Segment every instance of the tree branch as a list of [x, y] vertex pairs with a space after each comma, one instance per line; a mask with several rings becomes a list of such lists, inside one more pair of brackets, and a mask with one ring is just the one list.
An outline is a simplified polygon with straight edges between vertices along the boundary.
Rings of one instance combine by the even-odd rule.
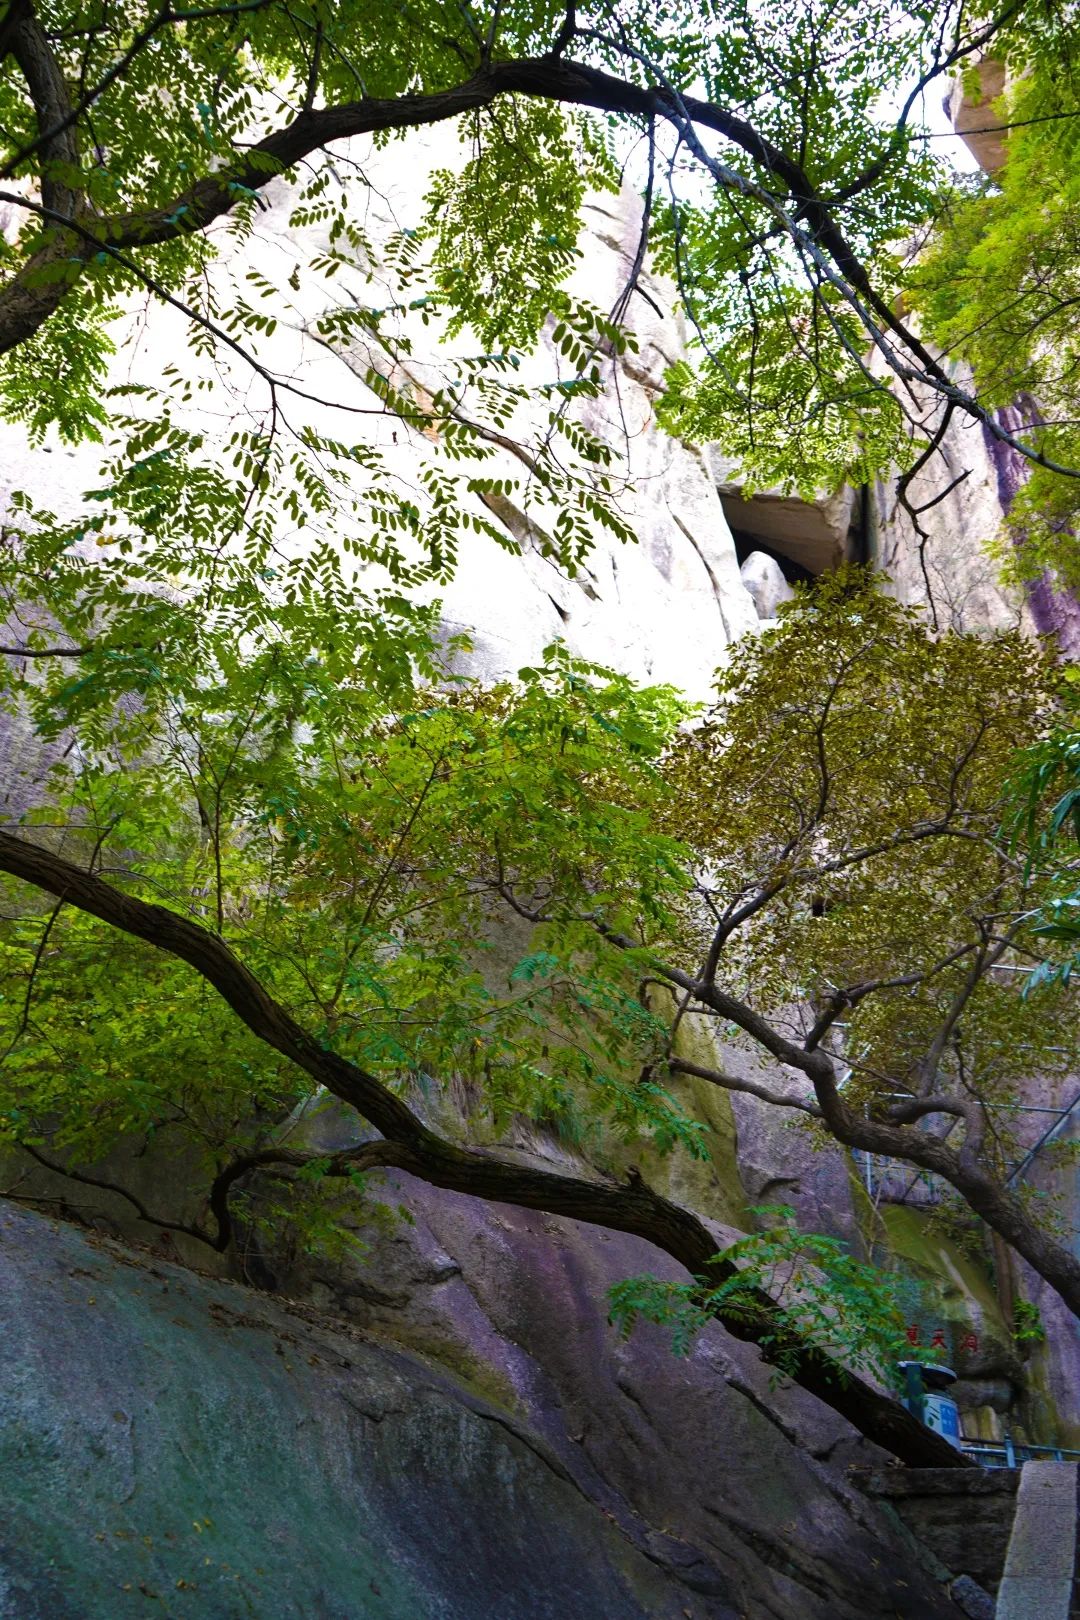
[[[318, 1043], [267, 991], [218, 936], [185, 917], [123, 893], [52, 852], [0, 830], [0, 869], [116, 928], [188, 963], [218, 992], [242, 1022], [261, 1040], [287, 1057], [380, 1130], [388, 1140], [370, 1147], [382, 1167], [396, 1167], [429, 1183], [486, 1200], [533, 1208], [636, 1235], [659, 1247], [711, 1287], [730, 1278], [736, 1268], [716, 1258], [716, 1240], [702, 1220], [652, 1191], [644, 1182], [618, 1187], [538, 1169], [440, 1139], [374, 1076]], [[907, 1462], [962, 1467], [964, 1459], [895, 1402], [834, 1363], [823, 1351], [796, 1343], [778, 1321], [776, 1307], [764, 1292], [757, 1294], [755, 1315], [719, 1318], [732, 1335], [765, 1347], [762, 1353], [775, 1354], [778, 1333], [784, 1349], [794, 1353], [794, 1380], [855, 1424], [867, 1436]]]
[[[43, 159], [40, 172], [41, 196], [45, 207], [62, 218], [72, 218], [76, 210], [79, 195], [70, 177], [61, 172], [79, 167], [79, 154], [70, 99], [61, 69], [53, 53], [30, 0], [23, 0], [18, 9], [18, 16], [10, 35], [9, 49], [24, 76], [35, 110]], [[52, 171], [54, 165], [61, 170], [59, 174]]]
[[31, 658], [50, 658], [54, 657], [71, 658], [80, 658], [86, 656], [95, 650], [93, 646], [35, 648], [27, 645], [15, 646], [0, 645], [0, 656]]
[[[958, 1190], [975, 1213], [1022, 1255], [1060, 1294], [1073, 1313], [1080, 1317], [1080, 1261], [1066, 1246], [1044, 1233], [1016, 1197], [978, 1162], [977, 1145], [981, 1139], [982, 1123], [967, 1107], [949, 1107], [967, 1120], [970, 1139], [958, 1153], [939, 1139], [904, 1125], [867, 1118], [847, 1104], [838, 1087], [835, 1062], [819, 1045], [810, 1050], [788, 1039], [759, 1013], [715, 984], [696, 979], [672, 964], [655, 961], [652, 969], [673, 985], [690, 992], [694, 999], [743, 1031], [781, 1063], [806, 1075], [812, 1082], [823, 1122], [841, 1144], [918, 1165], [942, 1177]], [[638, 948], [635, 943], [593, 919], [599, 933], [621, 949]]]
[[151, 1212], [135, 1194], [121, 1184], [77, 1170], [51, 1160], [37, 1148], [25, 1142], [19, 1142], [18, 1148], [47, 1170], [80, 1184], [109, 1192], [126, 1201], [146, 1224], [187, 1235], [212, 1248], [224, 1247], [217, 1244], [212, 1236], [200, 1227], [158, 1216]]
[[822, 1116], [820, 1108], [806, 1099], [788, 1095], [778, 1095], [767, 1087], [753, 1081], [733, 1076], [678, 1058], [671, 1058], [668, 1065], [672, 1072], [701, 1078], [726, 1090], [748, 1094], [775, 1106], [796, 1109], [818, 1119]]
[[[801, 167], [747, 121], [714, 104], [665, 85], [640, 85], [585, 64], [551, 56], [487, 62], [467, 80], [448, 89], [384, 99], [372, 97], [318, 109], [304, 108], [291, 120], [158, 209], [107, 218], [88, 216], [76, 241], [61, 229], [50, 231], [42, 246], [0, 292], [0, 354], [29, 338], [54, 311], [86, 263], [103, 247], [118, 250], [156, 245], [198, 232], [318, 148], [353, 136], [435, 124], [488, 106], [501, 95], [516, 94], [648, 120], [659, 118], [671, 123], [691, 152], [720, 188], [754, 197], [771, 211], [782, 231], [810, 256], [857, 314], [891, 370], [906, 381], [921, 381], [1033, 463], [1071, 477], [1080, 477], [1080, 470], [1061, 466], [1015, 437], [972, 397], [956, 386], [929, 351], [874, 288], [869, 274]], [[710, 157], [696, 136], [696, 124], [721, 135], [780, 182], [795, 208], [787, 209], [776, 195]], [[583, 29], [576, 34], [631, 58], [657, 79], [660, 71], [629, 46]], [[887, 332], [916, 363], [907, 364], [885, 339]], [[72, 217], [73, 206], [45, 210], [58, 215], [61, 224]], [[50, 106], [55, 87], [41, 86], [42, 107]], [[55, 138], [74, 153], [71, 128]], [[58, 121], [61, 125], [71, 108], [65, 94]], [[56, 274], [61, 259], [67, 264], [63, 277]]]

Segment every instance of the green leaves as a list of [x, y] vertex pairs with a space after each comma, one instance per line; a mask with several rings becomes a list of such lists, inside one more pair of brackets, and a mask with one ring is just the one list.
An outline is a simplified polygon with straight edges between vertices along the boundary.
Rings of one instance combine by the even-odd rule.
[[699, 1333], [715, 1316], [756, 1325], [765, 1321], [762, 1294], [779, 1306], [759, 1342], [776, 1378], [793, 1371], [802, 1357], [815, 1349], [836, 1360], [849, 1372], [866, 1372], [890, 1386], [898, 1383], [897, 1363], [908, 1347], [893, 1280], [876, 1267], [854, 1260], [843, 1242], [825, 1235], [801, 1233], [790, 1206], [764, 1205], [748, 1212], [765, 1227], [727, 1247], [713, 1258], [716, 1266], [733, 1269], [719, 1285], [704, 1278], [681, 1285], [646, 1275], [621, 1281], [609, 1290], [609, 1318], [624, 1339], [641, 1320], [670, 1329], [674, 1354], [688, 1356]]
[[[1001, 841], [1001, 781], [1016, 751], [1042, 736], [1054, 689], [1040, 655], [1018, 637], [926, 639], [913, 618], [845, 573], [798, 600], [776, 630], [735, 654], [709, 716], [555, 648], [493, 691], [460, 678], [432, 596], [475, 535], [575, 572], [601, 533], [629, 543], [624, 476], [599, 400], [620, 357], [651, 398], [656, 372], [634, 369], [628, 309], [686, 316], [692, 354], [671, 364], [656, 414], [671, 432], [721, 445], [751, 485], [813, 492], [911, 463], [910, 392], [927, 363], [896, 323], [894, 294], [914, 297], [929, 329], [974, 365], [990, 404], [1036, 388], [1045, 408], [1024, 410], [1041, 447], [1065, 457], [1075, 431], [1073, 131], [1055, 72], [1071, 54], [1069, 24], [1024, 18], [999, 36], [1024, 65], [1008, 109], [1019, 125], [1007, 208], [989, 186], [954, 197], [939, 241], [912, 275], [894, 246], [936, 214], [944, 179], [912, 117], [892, 116], [913, 70], [934, 81], [952, 19], [937, 7], [728, 0], [581, 11], [573, 34], [559, 6], [261, 0], [196, 15], [104, 3], [93, 20], [61, 0], [42, 22], [44, 45], [74, 99], [59, 151], [10, 52], [0, 82], [10, 222], [0, 248], [0, 411], [41, 437], [101, 438], [105, 469], [70, 522], [17, 497], [0, 557], [0, 600], [35, 652], [70, 644], [72, 656], [0, 668], [0, 700], [54, 750], [48, 811], [92, 860], [219, 932], [317, 1036], [393, 1085], [456, 1098], [456, 1129], [495, 1138], [523, 1115], [603, 1159], [614, 1138], [701, 1156], [706, 1134], [666, 1086], [677, 1032], [668, 992], [695, 980], [718, 928], [732, 924], [716, 981], [763, 1017], [802, 1016], [846, 996], [851, 1100], [875, 1120], [911, 1076], [986, 939], [1043, 957], [1039, 1011], [985, 975], [941, 1064], [991, 1106], [1012, 1095], [1018, 1034], [1030, 1064], [1052, 1063], [1073, 956], [1075, 883], [1059, 859], [1080, 805], [1070, 782], [1045, 806], [1046, 848], [1022, 876]], [[76, 1011], [92, 973], [90, 924], [15, 910], [3, 969], [9, 1019], [6, 1114], [13, 1136], [90, 1158], [150, 1130], [195, 1142], [206, 1164], [272, 1138], [304, 1097], [303, 1085], [239, 1046], [191, 976], [117, 951], [93, 1018]], [[645, 183], [649, 240], [616, 210], [595, 225], [623, 279], [597, 302], [577, 295], [586, 190], [615, 190], [623, 173]], [[1041, 568], [1073, 508], [1039, 477], [1020, 499], [1025, 557]], [[379, 147], [432, 120], [444, 124], [426, 182], [400, 197]], [[140, 351], [143, 310], [161, 305], [168, 353]], [[300, 1188], [309, 1228], [332, 1226], [315, 1173]], [[671, 283], [639, 277], [647, 248]], [[167, 1060], [169, 1030], [181, 1028], [182, 1066]], [[374, 129], [376, 157], [345, 136]], [[903, 391], [877, 375], [896, 363]]]
[[224, 1156], [258, 1137], [260, 1112], [271, 1115], [291, 1106], [309, 1091], [304, 1078], [249, 1035], [188, 971], [164, 959], [147, 962], [144, 951], [71, 909], [58, 909], [39, 955], [45, 919], [31, 911], [18, 911], [9, 885], [4, 904], [9, 917], [0, 935], [0, 1019], [3, 1025], [0, 1142], [28, 1142], [89, 1167], [118, 1149], [136, 1154], [152, 1137], [161, 1153], [188, 1160], [189, 1167], [209, 1178]]
[[51, 320], [26, 343], [0, 357], [0, 418], [26, 424], [31, 444], [40, 445], [52, 428], [64, 443], [101, 442], [110, 414], [103, 393], [109, 358], [115, 350], [107, 328], [117, 315], [116, 309], [100, 307], [96, 300], [80, 292], [65, 299]]
[[[960, 1033], [936, 1059], [938, 1081], [976, 1093], [990, 1109], [1013, 1103], [1028, 1074], [1060, 1075], [1075, 1045], [1074, 1014], [1062, 987], [1070, 975], [1074, 853], [1063, 843], [1025, 870], [1001, 825], [1011, 809], [1005, 782], [1053, 716], [1059, 679], [1035, 643], [1017, 633], [988, 638], [948, 633], [931, 640], [916, 616], [848, 572], [827, 577], [783, 611], [778, 628], [739, 647], [719, 681], [720, 702], [704, 724], [681, 735], [663, 770], [671, 795], [661, 813], [689, 841], [696, 888], [714, 919], [738, 918], [718, 961], [722, 989], [786, 1027], [796, 1004], [804, 1040], [821, 1012], [835, 1016], [843, 1035], [828, 1035], [849, 1104], [885, 1120], [895, 1094], [909, 1094], [959, 996], [964, 1009]], [[683, 923], [687, 971], [706, 957], [713, 929], [690, 912]], [[1060, 781], [1038, 799], [1070, 825]], [[1005, 970], [968, 976], [995, 947]], [[1002, 1142], [1014, 1124], [1005, 1108], [992, 1116]], [[990, 1145], [986, 1150], [1000, 1169], [1008, 1150]], [[1024, 999], [1024, 985], [1048, 992]]]
[[[164, 688], [143, 681], [140, 706], [120, 715], [82, 670], [37, 698], [55, 704], [82, 740], [79, 776], [57, 775], [70, 822], [131, 880], [224, 934], [266, 985], [327, 1044], [395, 1085], [420, 1084], [438, 1094], [468, 1088], [472, 1130], [488, 1136], [523, 1114], [580, 1144], [651, 1138], [662, 1153], [680, 1147], [700, 1157], [703, 1133], [661, 1082], [638, 1072], [662, 1047], [666, 1026], [640, 997], [635, 964], [594, 938], [577, 915], [597, 906], [658, 917], [682, 881], [675, 845], [649, 828], [644, 806], [660, 787], [656, 762], [684, 711], [669, 690], [645, 690], [552, 647], [547, 662], [493, 692], [460, 680], [438, 690], [369, 681], [365, 670], [315, 644], [358, 634], [326, 612], [286, 618], [292, 637], [244, 654], [224, 636], [203, 635], [199, 663], [184, 671], [168, 657]], [[181, 1152], [190, 1144], [212, 1165], [271, 1142], [308, 1087], [275, 1059], [261, 1079], [257, 1050], [244, 1035], [229, 1068], [230, 1016], [190, 972], [123, 945], [103, 951], [101, 929], [61, 908], [41, 957], [42, 922], [32, 910], [7, 936], [7, 993], [0, 1016], [10, 1048], [0, 1085], [13, 1141], [43, 1142], [85, 1164], [166, 1128]], [[515, 904], [553, 899], [525, 955], [507, 957], [503, 936]], [[313, 1172], [295, 1215], [308, 1232], [319, 1184]], [[131, 1004], [132, 1017], [112, 1019], [105, 1007]], [[279, 1219], [290, 1204], [283, 1192], [271, 1201]], [[90, 1018], [76, 986], [93, 996]]]
[[[949, 7], [790, 0], [764, 11], [749, 0], [681, 0], [672, 8], [595, 6], [565, 33], [566, 10], [532, 0], [482, 6], [427, 0], [415, 5], [263, 1], [185, 13], [106, 2], [89, 30], [71, 2], [52, 8], [43, 35], [58, 81], [74, 87], [59, 152], [43, 142], [29, 86], [9, 56], [0, 85], [0, 119], [18, 229], [0, 259], [23, 295], [53, 289], [38, 319], [73, 299], [88, 339], [85, 354], [58, 335], [40, 372], [41, 403], [9, 380], [8, 411], [72, 434], [101, 427], [90, 407], [109, 309], [149, 297], [191, 312], [195, 353], [231, 365], [241, 353], [269, 383], [282, 327], [313, 322], [306, 295], [313, 282], [341, 289], [341, 309], [313, 315], [322, 336], [366, 333], [393, 360], [410, 351], [399, 316], [473, 335], [491, 358], [534, 347], [553, 313], [552, 347], [572, 369], [544, 385], [556, 406], [592, 396], [597, 364], [626, 343], [629, 284], [586, 336], [567, 317], [567, 277], [579, 262], [582, 206], [588, 189], [614, 191], [625, 174], [641, 179], [638, 143], [647, 138], [651, 242], [659, 267], [671, 272], [694, 345], [694, 369], [672, 375], [665, 420], [682, 433], [719, 440], [751, 483], [799, 488], [866, 480], [906, 454], [905, 399], [867, 365], [868, 351], [926, 365], [887, 310], [906, 277], [894, 247], [938, 215], [947, 178], [910, 105], [896, 118], [914, 75], [927, 87], [976, 50], [944, 51], [953, 24]], [[1056, 141], [1054, 221], [1030, 219], [1025, 300], [1061, 271], [1054, 335], [1068, 306], [1069, 124], [1039, 122], [1071, 57], [1067, 27], [1005, 20], [988, 31], [1031, 70], [1018, 76], [1018, 110]], [[420, 215], [399, 221], [377, 201], [384, 183], [353, 153], [333, 162], [316, 154], [367, 127], [380, 146], [463, 109], [460, 150], [438, 150]], [[258, 309], [235, 282], [223, 296], [216, 241], [257, 254], [263, 182], [274, 176], [295, 192], [292, 224], [308, 233], [302, 262], [262, 269]], [[955, 276], [929, 298], [932, 319], [961, 345], [995, 323], [969, 323]], [[975, 221], [980, 279], [1003, 286], [1017, 265], [994, 245], [993, 206]], [[590, 482], [575, 533], [557, 531], [559, 554], [580, 553], [589, 524], [619, 524], [613, 504]], [[1028, 342], [985, 385], [990, 403], [1031, 369], [1045, 370]], [[34, 202], [44, 183], [77, 200], [71, 225]], [[1033, 209], [1030, 167], [1018, 142], [1017, 194]], [[261, 494], [275, 479], [268, 461], [253, 480]], [[448, 559], [433, 541], [434, 572]], [[225, 211], [224, 232], [203, 233]]]
[[1038, 874], [1045, 886], [1031, 917], [1031, 932], [1036, 939], [1056, 942], [1064, 951], [1037, 963], [1026, 979], [1025, 998], [1055, 985], [1066, 986], [1080, 969], [1080, 888], [1077, 884], [1076, 850], [1080, 845], [1080, 734], [1073, 727], [1075, 711], [1075, 683], [1067, 671], [1062, 691], [1065, 723], [1056, 725], [1049, 736], [1018, 755], [1008, 788], [1006, 824], [1014, 847], [1026, 854], [1027, 875]]
[[1029, 1353], [1033, 1349], [1046, 1342], [1047, 1334], [1038, 1306], [1021, 1298], [1016, 1298], [1013, 1310], [1013, 1338], [1022, 1354]]
[[771, 486], [811, 501], [846, 484], [866, 484], [886, 468], [909, 466], [917, 454], [903, 410], [889, 387], [871, 373], [860, 352], [866, 336], [835, 294], [825, 290], [812, 297], [795, 285], [766, 285], [754, 292], [750, 321], [739, 302], [732, 301], [724, 329], [709, 338], [710, 364], [699, 372], [683, 361], [669, 369], [658, 415], [668, 431], [697, 443], [714, 442], [734, 464], [746, 495]]
[[[1009, 64], [1006, 93], [982, 106], [986, 128], [999, 129], [1007, 162], [996, 174], [955, 188], [944, 200], [927, 247], [907, 276], [907, 295], [935, 341], [971, 368], [983, 402], [1049, 462], [1070, 468], [1080, 463], [1077, 291], [1080, 251], [1076, 223], [1080, 202], [1080, 74], [1077, 67], [1077, 19], [1026, 8], [1000, 36], [994, 53]], [[1045, 569], [1067, 589], [1080, 585], [1080, 558], [1075, 537], [1080, 506], [1077, 481], [1040, 466], [1014, 472], [1012, 482], [1018, 485], [998, 551], [1005, 572], [1019, 584], [1039, 582]], [[1002, 447], [997, 453], [1006, 462], [1010, 453]]]
[[[667, 688], [643, 688], [554, 644], [514, 681], [490, 688], [448, 673], [428, 636], [386, 596], [380, 612], [299, 594], [267, 615], [261, 587], [201, 623], [183, 602], [145, 593], [138, 643], [103, 642], [18, 692], [47, 730], [77, 739], [79, 771], [58, 765], [52, 787], [71, 835], [107, 869], [222, 934], [264, 984], [321, 1041], [395, 1088], [420, 1087], [451, 1129], [488, 1142], [525, 1117], [600, 1162], [617, 1163], [622, 1143], [704, 1158], [710, 1134], [676, 1091], [679, 1022], [667, 988], [701, 971], [715, 920], [745, 912], [717, 962], [717, 985], [762, 1017], [805, 1020], [839, 995], [845, 1008], [846, 1099], [879, 1118], [924, 1058], [990, 926], [1063, 967], [1072, 957], [1068, 882], [1047, 844], [1034, 882], [1000, 836], [1005, 771], [1036, 732], [1054, 686], [1039, 650], [1018, 636], [928, 638], [914, 616], [853, 571], [799, 594], [775, 630], [741, 645], [719, 681], [718, 706], [701, 720]], [[89, 1018], [84, 993], [102, 931], [63, 908], [49, 925], [21, 900], [6, 942], [2, 1086], [10, 1136], [93, 1160], [134, 1137], [164, 1130], [215, 1162], [271, 1142], [306, 1093], [304, 1081], [240, 1042], [223, 1068], [211, 1054], [233, 1043], [231, 1020], [192, 974], [125, 945], [102, 957], [107, 983]], [[962, 1033], [938, 1059], [941, 1084], [959, 1076], [991, 1109], [1010, 1100], [1021, 1071], [1053, 1072], [1070, 1014], [1060, 990], [1024, 1001], [1016, 976], [986, 975], [966, 998]], [[823, 1331], [812, 1292], [799, 1294], [791, 1331]], [[1058, 804], [1056, 844], [1071, 823], [1051, 760], [1038, 779]], [[817, 1249], [814, 1263], [846, 1276], [838, 1257]], [[41, 558], [56, 560], [56, 537], [37, 538]], [[84, 631], [111, 600], [103, 583]], [[131, 1003], [139, 1016], [113, 1019], [106, 1009]], [[988, 1152], [1006, 1151], [1007, 1120]]]
[[562, 286], [576, 258], [581, 206], [589, 165], [560, 109], [540, 102], [508, 98], [493, 112], [473, 115], [462, 132], [470, 155], [460, 169], [435, 171], [426, 198], [425, 230], [435, 245], [432, 260], [434, 287], [453, 310], [449, 328], [452, 337], [470, 325], [486, 348], [532, 349], [548, 316], [560, 300]]

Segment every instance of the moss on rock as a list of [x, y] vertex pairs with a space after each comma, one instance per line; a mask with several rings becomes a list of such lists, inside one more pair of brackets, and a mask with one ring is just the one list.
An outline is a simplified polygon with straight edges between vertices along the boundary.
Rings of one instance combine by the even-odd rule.
[[938, 1333], [944, 1338], [944, 1353], [950, 1365], [964, 1378], [1006, 1377], [1018, 1384], [1022, 1379], [1022, 1368], [1009, 1325], [1004, 1319], [993, 1282], [977, 1260], [937, 1225], [931, 1212], [903, 1205], [885, 1205], [879, 1209], [878, 1259], [884, 1246], [886, 1257], [901, 1274], [900, 1295], [910, 1325], [919, 1329], [919, 1342], [927, 1346]]

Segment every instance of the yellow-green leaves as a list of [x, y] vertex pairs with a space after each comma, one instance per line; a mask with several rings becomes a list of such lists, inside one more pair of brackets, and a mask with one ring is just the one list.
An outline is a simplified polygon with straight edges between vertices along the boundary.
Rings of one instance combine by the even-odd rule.
[[[1027, 1072], [1059, 1070], [1070, 1013], [1066, 1003], [1043, 1002], [1037, 1013], [1020, 998], [1026, 969], [1050, 943], [1030, 937], [1036, 893], [1056, 893], [1057, 867], [1030, 879], [1003, 829], [1005, 786], [1018, 752], [1035, 741], [1052, 713], [1056, 677], [1038, 646], [1020, 634], [929, 636], [916, 615], [850, 572], [831, 576], [783, 611], [779, 628], [740, 648], [719, 683], [720, 700], [705, 726], [684, 734], [665, 769], [673, 791], [668, 810], [694, 848], [699, 883], [722, 916], [750, 908], [719, 959], [722, 983], [762, 1011], [787, 1018], [793, 1006], [819, 1009], [840, 992], [852, 1002], [842, 1014], [844, 1062], [853, 1066], [850, 1093], [873, 1098], [906, 1089], [978, 955], [1003, 938], [1016, 938], [1000, 973], [988, 972], [969, 1002], [947, 1062], [983, 1094], [1005, 1101]], [[702, 953], [710, 925], [700, 922]]]

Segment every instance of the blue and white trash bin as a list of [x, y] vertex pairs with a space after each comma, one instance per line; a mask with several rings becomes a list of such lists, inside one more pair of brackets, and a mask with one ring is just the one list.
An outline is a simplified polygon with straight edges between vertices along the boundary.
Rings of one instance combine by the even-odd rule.
[[944, 1392], [956, 1381], [957, 1375], [953, 1369], [938, 1364], [905, 1361], [898, 1363], [905, 1376], [905, 1393], [902, 1404], [930, 1429], [938, 1433], [956, 1448], [961, 1446], [959, 1411], [956, 1403]]

